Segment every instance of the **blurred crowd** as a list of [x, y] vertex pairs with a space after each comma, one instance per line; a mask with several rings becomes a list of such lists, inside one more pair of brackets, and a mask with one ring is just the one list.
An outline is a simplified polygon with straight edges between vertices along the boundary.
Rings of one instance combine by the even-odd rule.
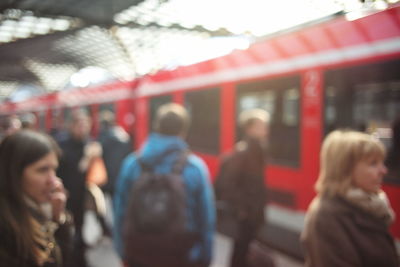
[[[135, 152], [129, 133], [117, 124], [113, 112], [102, 112], [99, 135], [94, 138], [91, 134], [92, 120], [84, 110], [73, 110], [65, 131], [54, 132], [51, 136], [36, 130], [37, 122], [34, 114], [0, 117], [0, 261], [3, 266], [88, 267], [85, 252], [89, 245], [83, 234], [84, 215], [89, 209], [95, 214], [104, 235], [113, 238], [116, 251], [125, 267], [205, 267], [211, 264], [213, 239], [216, 231], [231, 236], [234, 242], [230, 263], [231, 267], [275, 266], [268, 252], [257, 239], [258, 230], [265, 224], [264, 210], [268, 197], [264, 176], [268, 156], [269, 113], [258, 109], [242, 111], [238, 119], [244, 137], [230, 152], [222, 157], [220, 170], [212, 187], [206, 163], [191, 151], [184, 139], [191, 123], [185, 107], [171, 103], [159, 107], [154, 124], [154, 130], [140, 149]], [[391, 182], [400, 176], [400, 118], [393, 123], [391, 146], [387, 153], [384, 144], [373, 136], [359, 131], [336, 130], [328, 134], [323, 142], [320, 157], [320, 172], [315, 186], [317, 194], [306, 214], [305, 228], [300, 236], [305, 258], [305, 265], [311, 267], [359, 267], [376, 266], [399, 267], [399, 259], [393, 239], [388, 229], [395, 219], [393, 208], [381, 187], [384, 178]], [[106, 217], [107, 199], [111, 201], [113, 218], [111, 222]]]

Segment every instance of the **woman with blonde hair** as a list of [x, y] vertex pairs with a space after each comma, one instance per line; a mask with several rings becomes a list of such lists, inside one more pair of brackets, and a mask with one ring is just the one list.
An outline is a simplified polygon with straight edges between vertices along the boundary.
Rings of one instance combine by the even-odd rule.
[[381, 189], [382, 180], [387, 171], [384, 165], [385, 149], [382, 143], [373, 137], [363, 133], [351, 131], [334, 131], [328, 135], [323, 143], [320, 156], [320, 173], [316, 185], [317, 195], [310, 205], [306, 218], [306, 224], [301, 237], [305, 251], [306, 267], [313, 267], [399, 267], [399, 260], [393, 239], [388, 230], [389, 225], [394, 221], [394, 214], [386, 195]]
[[[55, 142], [47, 135], [29, 130], [23, 130], [5, 137], [0, 144], [0, 265], [10, 267], [59, 267], [63, 265], [62, 252], [66, 253], [69, 235], [69, 229], [65, 212], [66, 193], [62, 183], [55, 173], [58, 163], [59, 149]], [[58, 241], [62, 238], [63, 249], [58, 246]]]

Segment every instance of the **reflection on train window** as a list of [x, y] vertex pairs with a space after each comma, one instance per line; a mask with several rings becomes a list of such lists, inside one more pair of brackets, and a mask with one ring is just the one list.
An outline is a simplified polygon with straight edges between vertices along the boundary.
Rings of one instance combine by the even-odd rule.
[[113, 113], [114, 115], [115, 113], [115, 104], [113, 103], [103, 103], [99, 105], [99, 112], [101, 113], [103, 111], [109, 111]]
[[[393, 123], [400, 115], [400, 78], [398, 72], [400, 68], [400, 60], [394, 60], [386, 62], [327, 71], [325, 75], [325, 134], [337, 128], [350, 128], [367, 132], [373, 134], [377, 137], [391, 150], [393, 144], [391, 127]], [[335, 88], [334, 93], [330, 92], [332, 88]]]
[[68, 127], [68, 125], [71, 119], [72, 113], [72, 108], [70, 108], [66, 107], [63, 111], [63, 121], [65, 126]]
[[336, 120], [337, 116], [335, 100], [336, 100], [337, 89], [335, 87], [331, 86], [330, 86], [326, 88], [325, 108], [325, 120], [327, 125], [333, 125]]
[[50, 110], [51, 114], [51, 129], [49, 130], [53, 131], [57, 129], [61, 129], [62, 125], [62, 117], [61, 119], [62, 114], [62, 110], [58, 108], [54, 108], [56, 109]]
[[[259, 108], [266, 110], [271, 114], [271, 123], [269, 141], [269, 148], [270, 162], [274, 164], [295, 167], [299, 167], [300, 137], [299, 130], [300, 120], [300, 95], [299, 91], [300, 79], [299, 75], [291, 77], [277, 79], [240, 84], [237, 89], [237, 116], [246, 109]], [[238, 140], [243, 136], [238, 126], [237, 133]]]
[[71, 121], [72, 117], [73, 114], [78, 111], [83, 112], [91, 118], [92, 118], [91, 106], [82, 106], [80, 107], [70, 107], [65, 108], [63, 112], [64, 118], [64, 124], [69, 125], [67, 124]]
[[256, 91], [254, 92], [249, 92], [243, 95], [239, 100], [240, 109], [243, 110], [256, 108], [260, 108], [268, 111], [271, 115], [271, 119], [273, 119], [275, 110], [276, 94], [274, 91]]
[[297, 126], [299, 122], [299, 92], [297, 88], [292, 88], [285, 91], [283, 95], [283, 123], [288, 126]]
[[189, 145], [193, 150], [206, 153], [215, 154], [219, 153], [220, 125], [220, 90], [215, 88], [205, 90], [189, 92], [185, 94], [185, 105], [191, 117], [191, 124], [187, 138]]
[[150, 110], [149, 115], [150, 113], [149, 122], [149, 127], [151, 131], [154, 131], [154, 122], [158, 108], [163, 105], [168, 103], [172, 102], [172, 96], [170, 95], [163, 95], [159, 96], [151, 97], [149, 106]]
[[[375, 132], [382, 128], [389, 128], [392, 122], [400, 113], [400, 78], [397, 71], [400, 67], [400, 61], [392, 61], [379, 64], [366, 65], [350, 68], [328, 71], [325, 78], [326, 82], [325, 101], [325, 121], [326, 133], [336, 128], [351, 128], [371, 132]], [[332, 88], [336, 89], [332, 93]]]

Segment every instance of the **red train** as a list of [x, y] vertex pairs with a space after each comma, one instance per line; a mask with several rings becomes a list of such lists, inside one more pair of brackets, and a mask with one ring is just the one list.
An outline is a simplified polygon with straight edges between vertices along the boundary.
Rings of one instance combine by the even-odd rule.
[[[135, 136], [136, 146], [140, 146], [151, 129], [151, 122], [157, 107], [164, 103], [172, 101], [185, 104], [191, 113], [193, 122], [187, 139], [193, 151], [202, 156], [207, 163], [213, 175], [217, 172], [220, 155], [230, 150], [239, 136], [236, 119], [239, 112], [245, 108], [260, 107], [269, 110], [272, 115], [269, 164], [265, 176], [272, 202], [266, 208], [270, 225], [266, 229], [266, 239], [277, 248], [297, 256], [301, 255], [297, 237], [303, 226], [304, 213], [314, 194], [313, 186], [318, 174], [319, 152], [322, 140], [328, 131], [340, 127], [363, 128], [375, 132], [383, 139], [394, 118], [400, 116], [400, 5], [365, 16], [355, 20], [349, 20], [344, 16], [293, 31], [275, 35], [254, 44], [246, 50], [239, 50], [225, 56], [189, 66], [180, 67], [171, 71], [164, 71], [125, 83], [120, 82], [83, 90], [73, 90], [37, 97], [24, 102], [3, 104], [0, 108], [0, 114], [34, 112], [39, 116], [39, 127], [49, 130], [63, 125], [63, 118], [67, 117], [72, 108], [85, 106], [89, 108], [94, 120], [94, 135], [98, 129], [98, 112], [106, 108], [115, 111], [119, 123]], [[400, 178], [393, 181], [387, 181], [384, 187], [399, 218], [400, 212]], [[400, 245], [400, 219], [396, 220], [392, 230]]]

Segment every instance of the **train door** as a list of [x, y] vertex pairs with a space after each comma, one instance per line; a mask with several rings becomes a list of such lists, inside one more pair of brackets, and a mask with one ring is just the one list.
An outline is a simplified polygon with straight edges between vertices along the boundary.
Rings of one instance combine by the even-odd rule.
[[[386, 162], [395, 161], [395, 164], [386, 164], [389, 168], [389, 175], [385, 178], [383, 188], [387, 194], [396, 213], [400, 211], [400, 133], [393, 135], [394, 124], [397, 123], [397, 129], [399, 129], [400, 117], [400, 77], [398, 71], [400, 68], [400, 59], [390, 61], [374, 63], [364, 65], [332, 70], [327, 71], [325, 75], [325, 134], [333, 130], [339, 128], [349, 128], [369, 133], [378, 138], [385, 144], [389, 152]], [[400, 220], [396, 219], [393, 229], [394, 234], [400, 244]]]

